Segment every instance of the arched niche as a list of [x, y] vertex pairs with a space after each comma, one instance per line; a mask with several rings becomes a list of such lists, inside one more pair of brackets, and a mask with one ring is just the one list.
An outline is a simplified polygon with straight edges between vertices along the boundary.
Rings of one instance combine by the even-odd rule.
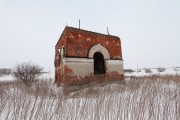
[[92, 58], [93, 59], [94, 54], [97, 52], [99, 52], [103, 55], [104, 59], [110, 59], [110, 55], [108, 51], [105, 47], [100, 44], [96, 44], [98, 45], [94, 45], [90, 50], [88, 56], [88, 58]]
[[105, 74], [105, 63], [103, 55], [99, 52], [96, 52], [93, 57], [94, 59], [94, 74]]

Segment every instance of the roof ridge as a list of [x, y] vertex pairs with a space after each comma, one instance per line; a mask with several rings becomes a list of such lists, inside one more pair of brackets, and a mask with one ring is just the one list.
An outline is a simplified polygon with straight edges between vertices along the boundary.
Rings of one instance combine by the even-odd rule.
[[111, 37], [115, 37], [120, 38], [118, 36], [112, 35], [108, 34], [110, 35], [101, 33], [96, 32], [83, 29], [69, 26], [66, 26], [65, 30], [67, 28], [79, 30], [91, 33], [102, 35]]

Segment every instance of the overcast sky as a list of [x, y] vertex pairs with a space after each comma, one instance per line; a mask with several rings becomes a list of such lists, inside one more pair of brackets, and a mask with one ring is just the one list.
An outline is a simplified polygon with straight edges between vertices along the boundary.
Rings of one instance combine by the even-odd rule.
[[41, 65], [47, 70], [54, 71], [54, 51], [55, 45], [59, 38], [63, 30], [66, 25], [74, 27], [78, 27], [78, 20], [81, 19], [81, 28], [84, 29], [101, 33], [107, 34], [106, 28], [109, 27], [109, 34], [121, 37], [124, 65], [125, 68], [136, 68], [137, 64], [138, 64], [140, 68], [149, 67], [173, 67], [180, 66], [180, 0], [0, 0], [0, 68], [12, 67], [17, 63], [29, 61]]

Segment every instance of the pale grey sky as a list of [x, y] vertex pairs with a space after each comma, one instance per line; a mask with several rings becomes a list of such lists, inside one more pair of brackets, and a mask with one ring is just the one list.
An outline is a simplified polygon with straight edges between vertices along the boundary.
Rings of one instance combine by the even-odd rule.
[[78, 20], [81, 19], [81, 28], [88, 30], [106, 34], [106, 28], [109, 27], [110, 34], [118, 36], [121, 38], [124, 63], [124, 68], [136, 68], [137, 63], [141, 68], [146, 67], [163, 67], [180, 66], [180, 0], [0, 0], [0, 68], [5, 67], [12, 67], [17, 63], [29, 61], [41, 65], [47, 70], [49, 69], [54, 70], [54, 51], [55, 45], [66, 25], [74, 27], [78, 27]]

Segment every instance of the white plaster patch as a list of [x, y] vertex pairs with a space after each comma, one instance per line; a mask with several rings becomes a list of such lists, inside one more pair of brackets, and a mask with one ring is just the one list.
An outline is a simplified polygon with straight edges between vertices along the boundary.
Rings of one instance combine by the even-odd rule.
[[67, 67], [72, 70], [73, 74], [74, 75], [81, 76], [81, 77], [85, 76], [89, 76], [93, 71], [94, 73], [94, 61], [93, 59], [79, 58], [64, 58], [63, 60]]
[[87, 41], [91, 41], [90, 38], [87, 38]]
[[58, 53], [60, 53], [61, 49], [58, 49]]
[[119, 43], [117, 43], [117, 46], [119, 46]]
[[78, 36], [79, 37], [81, 37], [80, 33]]
[[82, 76], [89, 76], [93, 71], [94, 73], [94, 70], [93, 63], [83, 62], [85, 63], [77, 62], [67, 62], [65, 63], [68, 68], [72, 70], [73, 74], [73, 75]]
[[106, 42], [107, 45], [110, 43]]
[[72, 35], [68, 37], [73, 38], [75, 37]]
[[80, 58], [64, 58], [63, 61], [66, 62], [76, 62], [89, 63], [93, 63], [94, 61], [94, 59]]
[[121, 60], [106, 60], [107, 73], [108, 72], [118, 72], [119, 74], [123, 74], [123, 61]]
[[61, 55], [61, 58], [65, 57], [64, 56], [64, 46], [62, 46], [61, 50], [61, 54], [60, 52]]

